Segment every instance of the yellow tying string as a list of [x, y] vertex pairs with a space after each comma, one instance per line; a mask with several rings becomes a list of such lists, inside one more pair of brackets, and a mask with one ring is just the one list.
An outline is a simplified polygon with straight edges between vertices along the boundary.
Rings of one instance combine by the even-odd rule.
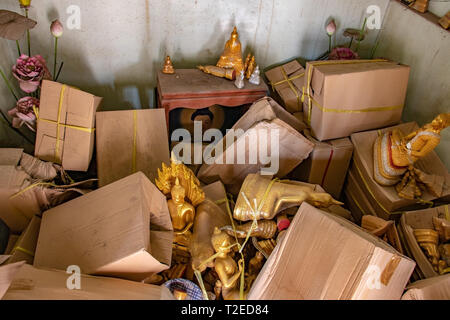
[[132, 160], [132, 171], [133, 173], [136, 172], [136, 152], [137, 134], [137, 110], [133, 110], [133, 141]]
[[35, 187], [40, 185], [41, 186], [49, 186], [58, 187], [57, 185], [52, 183], [46, 182], [39, 182], [32, 184], [25, 188], [10, 196], [10, 199], [12, 199], [19, 196], [20, 195]]
[[[88, 128], [79, 126], [64, 124], [62, 124], [60, 122], [59, 126], [78, 130], [90, 133], [96, 130], [94, 129], [96, 128]], [[52, 123], [58, 123], [56, 122], [57, 121], [40, 118], [39, 117], [39, 112], [37, 108], [33, 105], [33, 110], [36, 116], [37, 120]]]
[[33, 257], [34, 257], [34, 252], [28, 250], [22, 247], [18, 246], [17, 246], [12, 249], [11, 253], [14, 253], [16, 251], [20, 251]]
[[[376, 196], [374, 195], [367, 182], [364, 178], [361, 171], [358, 166], [356, 162], [354, 161], [355, 168], [356, 168], [358, 173], [366, 188], [372, 197], [377, 203], [380, 207], [384, 211], [388, 214], [391, 214], [378, 200]], [[391, 213], [394, 214], [395, 212]]]
[[[289, 82], [288, 83], [293, 80], [297, 79], [305, 75], [304, 71], [303, 73], [287, 78], [288, 77], [284, 76], [286, 78], [284, 79], [274, 83], [271, 82], [272, 89], [275, 90], [275, 86], [282, 84], [285, 82]], [[282, 66], [281, 68], [283, 75], [286, 74], [284, 69]]]
[[56, 139], [55, 152], [54, 154], [55, 158], [55, 162], [60, 162], [60, 160], [58, 160], [59, 146], [60, 123], [60, 119], [61, 111], [64, 99], [64, 94], [66, 86], [67, 85], [62, 85], [60, 93], [60, 96], [58, 110], [56, 126]]
[[450, 215], [448, 207], [448, 205], [445, 205], [444, 208], [445, 212], [445, 216], [448, 221], [450, 221]]
[[347, 195], [350, 196], [351, 199], [356, 205], [363, 215], [367, 215], [364, 211], [359, 203], [353, 196], [350, 192], [347, 192]]
[[201, 272], [197, 270], [194, 270], [194, 273], [199, 283], [203, 296], [204, 300], [209, 300], [209, 298], [206, 289], [204, 285], [204, 283], [202, 279]]
[[318, 102], [314, 100], [310, 92], [311, 82], [313, 67], [323, 65], [353, 64], [366, 63], [386, 62], [389, 60], [381, 59], [374, 59], [372, 60], [351, 60], [329, 61], [323, 61], [311, 62], [307, 72], [307, 82], [306, 93], [303, 87], [302, 101], [304, 101], [305, 95], [308, 99], [308, 124], [311, 125], [311, 120], [312, 106], [313, 104], [319, 108], [323, 112], [353, 113], [359, 113], [372, 112], [393, 110], [404, 107], [402, 106], [391, 106], [368, 108], [356, 110], [351, 110], [332, 108], [325, 108], [321, 106]]
[[[291, 81], [288, 77], [283, 67], [281, 67], [281, 71], [283, 75], [284, 79], [285, 77], [284, 81], [288, 81], [287, 82], [291, 90], [295, 95], [297, 100], [297, 104], [299, 108], [301, 107], [300, 98], [300, 97], [297, 91]], [[305, 73], [301, 74], [304, 75], [304, 74]]]

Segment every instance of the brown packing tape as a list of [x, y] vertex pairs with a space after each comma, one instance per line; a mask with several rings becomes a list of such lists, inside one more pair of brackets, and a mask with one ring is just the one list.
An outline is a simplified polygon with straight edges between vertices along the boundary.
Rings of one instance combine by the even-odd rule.
[[394, 255], [388, 263], [382, 272], [380, 278], [381, 283], [387, 286], [399, 264], [401, 260], [400, 256]]

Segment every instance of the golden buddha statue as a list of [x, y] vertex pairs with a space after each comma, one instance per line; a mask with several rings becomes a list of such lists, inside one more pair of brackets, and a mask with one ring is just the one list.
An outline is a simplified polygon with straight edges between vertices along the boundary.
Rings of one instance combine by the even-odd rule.
[[245, 75], [246, 79], [250, 79], [250, 78], [254, 71], [256, 66], [255, 59], [255, 58], [256, 57], [252, 56], [245, 71]]
[[242, 57], [241, 44], [239, 40], [239, 35], [238, 35], [236, 27], [234, 27], [233, 31], [230, 38], [226, 43], [223, 53], [220, 58], [216, 65], [218, 67], [233, 69], [235, 70], [237, 75], [244, 70], [244, 65]]
[[[272, 181], [257, 174], [248, 174], [242, 185], [236, 204], [233, 215], [234, 218], [241, 221], [254, 220], [253, 211], [256, 215], [255, 220], [266, 219], [273, 219], [278, 212], [291, 207], [298, 206], [305, 201], [316, 207], [328, 207], [333, 204], [342, 205], [342, 203], [333, 199], [331, 195], [327, 193], [321, 193], [314, 191], [312, 187], [299, 185], [294, 183], [284, 182]], [[253, 207], [255, 199], [258, 207], [262, 205], [259, 211], [255, 207], [250, 208], [247, 202], [247, 199]]]
[[212, 236], [211, 241], [213, 248], [218, 255], [214, 262], [214, 268], [219, 278], [215, 286], [216, 295], [220, 291], [224, 300], [237, 300], [240, 298], [238, 285], [240, 276], [243, 271], [243, 261], [239, 260], [239, 266], [230, 255], [232, 251], [231, 245], [235, 242], [233, 238], [223, 231], [216, 227]]
[[[174, 256], [176, 262], [186, 262], [189, 258], [189, 246], [191, 238], [191, 228], [194, 222], [195, 214], [195, 207], [203, 201], [205, 197], [204, 193], [200, 187], [200, 182], [195, 176], [193, 172], [182, 163], [177, 163], [172, 157], [170, 167], [162, 162], [162, 170], [158, 169], [158, 176], [155, 180], [156, 186], [166, 195], [171, 195], [171, 199], [167, 200], [169, 212], [171, 216], [174, 232], [173, 249], [174, 247]], [[189, 204], [186, 199], [190, 202]]]
[[175, 71], [171, 61], [170, 56], [166, 55], [164, 66], [162, 72], [166, 74], [171, 74], [175, 73]]
[[401, 181], [402, 177], [408, 169], [413, 170], [412, 165], [419, 159], [430, 153], [440, 142], [440, 132], [450, 125], [450, 113], [438, 115], [432, 122], [413, 132], [405, 136], [400, 130], [396, 129], [386, 132], [378, 137], [375, 142], [373, 147], [374, 163], [374, 178], [380, 185], [391, 186], [396, 184]]
[[264, 257], [262, 253], [258, 251], [257, 251], [254, 257], [250, 259], [248, 267], [248, 271], [245, 278], [246, 282], [246, 287], [248, 291], [258, 275], [261, 269], [262, 269]]
[[185, 197], [186, 193], [184, 187], [180, 185], [178, 177], [176, 180], [175, 184], [172, 188], [171, 193], [171, 199], [167, 201], [170, 214], [174, 230], [174, 234], [178, 236], [183, 235], [190, 235], [190, 230], [193, 224], [195, 215], [195, 208], [190, 204], [185, 201]]

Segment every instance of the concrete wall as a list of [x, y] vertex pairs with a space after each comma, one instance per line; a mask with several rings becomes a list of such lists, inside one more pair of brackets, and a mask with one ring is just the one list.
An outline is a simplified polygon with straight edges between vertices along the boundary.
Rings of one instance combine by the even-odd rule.
[[[432, 120], [437, 114], [450, 111], [450, 61], [449, 57], [450, 49], [450, 32], [443, 29], [439, 26], [431, 23], [397, 2], [392, 1], [388, 9], [380, 36], [380, 43], [376, 55], [389, 58], [411, 66], [411, 71], [408, 88], [406, 104], [403, 116], [403, 121], [416, 121], [422, 125]], [[450, 127], [442, 132], [441, 142], [436, 150], [447, 167], [450, 168]]]
[[[342, 41], [342, 32], [345, 27], [361, 27], [367, 6], [378, 4], [383, 15], [386, 10], [389, 0], [218, 0], [129, 0], [125, 1], [97, 0], [33, 0], [30, 16], [38, 21], [38, 26], [32, 31], [33, 43], [33, 53], [42, 53], [52, 68], [52, 39], [48, 31], [49, 23], [58, 17], [65, 25], [70, 15], [66, 11], [70, 5], [77, 5], [81, 10], [81, 30], [66, 30], [60, 41], [60, 49], [65, 65], [60, 80], [87, 90], [95, 94], [105, 97], [104, 106], [110, 109], [149, 107], [153, 99], [153, 89], [156, 83], [156, 71], [160, 69], [166, 53], [170, 55], [176, 67], [194, 67], [199, 64], [215, 64], [235, 24], [238, 28], [243, 49], [253, 51], [261, 68], [280, 61], [299, 56], [310, 58], [318, 57], [328, 49], [328, 39], [323, 28], [330, 15], [336, 19], [339, 29], [337, 43]], [[3, 0], [0, 7], [18, 11], [17, 0]], [[379, 31], [372, 31], [369, 36], [366, 49], [370, 47]], [[10, 50], [15, 53], [15, 42], [10, 42]]]

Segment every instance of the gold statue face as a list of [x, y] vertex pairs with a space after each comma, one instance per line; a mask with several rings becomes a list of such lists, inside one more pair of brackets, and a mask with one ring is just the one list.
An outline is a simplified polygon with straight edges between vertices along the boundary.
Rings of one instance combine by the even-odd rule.
[[226, 233], [220, 230], [219, 228], [215, 227], [214, 232], [211, 238], [211, 242], [214, 249], [217, 253], [221, 253], [226, 254], [230, 252], [231, 250], [232, 249], [228, 247], [232, 244], [233, 238]]
[[185, 198], [185, 189], [184, 187], [180, 185], [179, 180], [180, 179], [176, 178], [176, 181], [174, 186], [172, 187], [171, 192], [172, 200], [176, 203], [183, 203]]

